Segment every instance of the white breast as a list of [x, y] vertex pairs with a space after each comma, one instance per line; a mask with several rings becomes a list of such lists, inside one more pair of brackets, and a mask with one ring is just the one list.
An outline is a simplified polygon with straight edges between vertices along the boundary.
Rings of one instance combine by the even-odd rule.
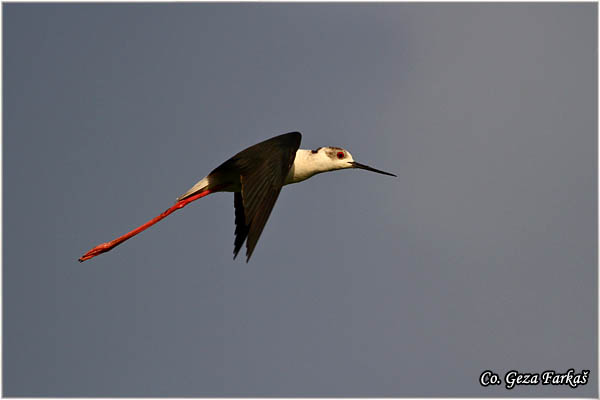
[[285, 182], [286, 185], [303, 181], [318, 173], [324, 172], [327, 170], [325, 165], [322, 165], [321, 158], [317, 156], [317, 154], [312, 153], [312, 150], [299, 149], [296, 154], [295, 160], [289, 172]]

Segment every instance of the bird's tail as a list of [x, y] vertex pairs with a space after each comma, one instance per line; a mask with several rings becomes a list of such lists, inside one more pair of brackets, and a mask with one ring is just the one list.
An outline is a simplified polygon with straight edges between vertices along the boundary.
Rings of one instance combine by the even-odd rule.
[[197, 193], [202, 192], [207, 189], [208, 189], [209, 185], [209, 181], [207, 176], [197, 183], [182, 195], [177, 198], [177, 201], [181, 201]]
[[126, 234], [119, 237], [109, 242], [101, 244], [93, 248], [78, 259], [81, 262], [88, 260], [100, 254], [107, 252], [132, 237], [140, 233], [158, 222], [177, 210], [196, 200], [206, 196], [219, 190], [218, 186], [210, 190], [208, 188], [197, 193], [188, 196], [187, 193], [179, 198], [177, 202], [171, 207], [159, 215], [142, 225]]

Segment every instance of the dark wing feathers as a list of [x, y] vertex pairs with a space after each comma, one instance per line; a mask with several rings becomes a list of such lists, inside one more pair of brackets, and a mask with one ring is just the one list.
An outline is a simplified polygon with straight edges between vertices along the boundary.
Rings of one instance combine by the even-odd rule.
[[214, 171], [223, 170], [236, 170], [240, 175], [242, 193], [234, 193], [235, 219], [236, 225], [234, 247], [234, 258], [236, 257], [244, 241], [246, 240], [247, 256], [247, 262], [252, 254], [268, 219], [295, 158], [296, 152], [300, 146], [301, 134], [297, 132], [293, 132], [274, 137], [242, 151], [224, 163]]
[[234, 195], [235, 221], [235, 230], [234, 253], [234, 260], [237, 255], [248, 235], [248, 226], [246, 225], [245, 218], [242, 196], [241, 192], [235, 192]]
[[267, 164], [262, 168], [258, 169], [255, 173], [250, 174], [246, 177], [242, 176], [242, 197], [244, 201], [244, 207], [246, 215], [246, 223], [249, 228], [248, 236], [246, 244], [248, 261], [257, 243], [281, 190], [283, 183], [278, 177], [279, 173], [272, 173], [273, 168], [277, 168], [277, 166], [270, 166]]

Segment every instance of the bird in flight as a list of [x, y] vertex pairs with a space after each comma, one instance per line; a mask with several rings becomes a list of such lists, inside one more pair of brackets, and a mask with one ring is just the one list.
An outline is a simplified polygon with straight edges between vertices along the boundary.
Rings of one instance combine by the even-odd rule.
[[281, 190], [282, 186], [303, 181], [317, 174], [335, 170], [353, 168], [362, 169], [395, 177], [396, 175], [356, 162], [347, 150], [337, 147], [320, 147], [315, 150], [299, 149], [302, 135], [298, 132], [290, 132], [269, 139], [245, 149], [224, 162], [177, 199], [176, 203], [161, 214], [128, 233], [109, 242], [98, 245], [77, 259], [82, 262], [109, 251], [130, 238], [138, 234], [189, 203], [215, 192], [234, 192], [235, 223], [234, 260], [245, 242], [248, 263]]

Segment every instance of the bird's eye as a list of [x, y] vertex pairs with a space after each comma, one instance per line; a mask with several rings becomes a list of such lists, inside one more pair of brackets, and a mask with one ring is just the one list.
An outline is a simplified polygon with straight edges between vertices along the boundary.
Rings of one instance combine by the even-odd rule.
[[337, 158], [339, 159], [343, 159], [345, 156], [344, 152], [338, 152], [337, 154]]

